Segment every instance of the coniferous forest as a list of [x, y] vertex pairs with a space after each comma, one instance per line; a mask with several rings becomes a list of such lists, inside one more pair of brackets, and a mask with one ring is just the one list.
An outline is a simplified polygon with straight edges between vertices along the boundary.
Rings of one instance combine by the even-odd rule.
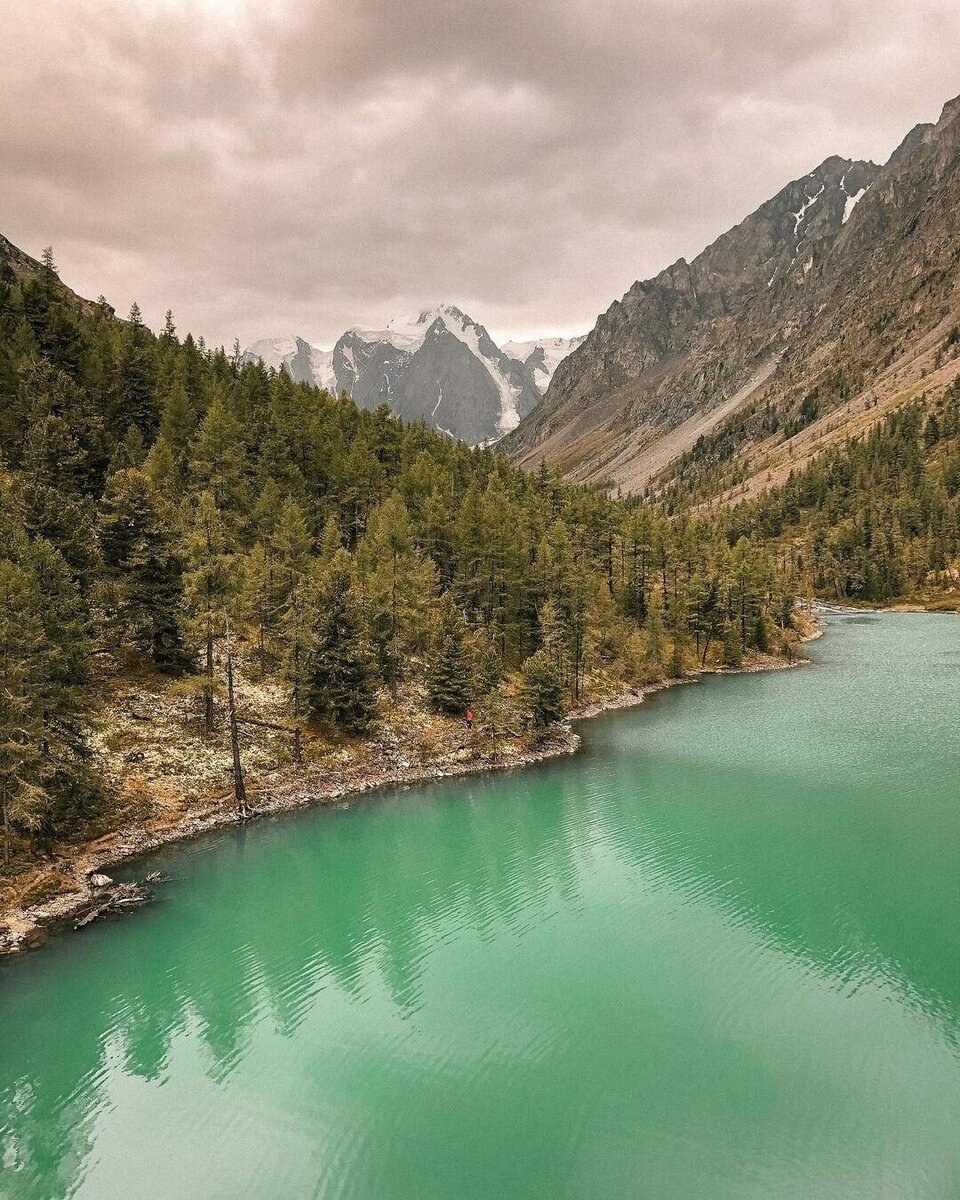
[[[877, 603], [921, 595], [929, 606], [957, 582], [956, 560], [960, 552], [960, 384], [953, 382], [935, 402], [923, 397], [892, 412], [860, 438], [853, 438], [823, 453], [803, 470], [792, 472], [785, 484], [733, 510], [729, 526], [731, 537], [748, 530], [785, 543], [796, 575], [804, 579], [805, 590], [827, 600]], [[945, 607], [955, 608], [955, 600], [942, 597]]]
[[119, 704], [125, 684], [148, 680], [188, 698], [191, 718], [225, 762], [238, 767], [256, 712], [238, 724], [233, 697], [240, 680], [266, 681], [283, 695], [281, 719], [259, 723], [291, 733], [294, 761], [310, 756], [311, 736], [328, 746], [368, 736], [404, 696], [457, 725], [475, 713], [474, 737], [528, 737], [593, 696], [713, 664], [739, 666], [750, 652], [793, 653], [794, 564], [755, 535], [752, 521], [697, 520], [564, 483], [549, 473], [524, 474], [493, 448], [471, 449], [443, 435], [319, 390], [178, 333], [171, 314], [158, 337], [145, 326], [136, 305], [122, 321], [105, 301], [84, 302], [63, 286], [49, 250], [42, 264], [0, 263], [0, 779], [4, 861], [12, 868], [63, 840], [102, 832], [119, 818], [88, 731], [104, 727], [106, 699]]

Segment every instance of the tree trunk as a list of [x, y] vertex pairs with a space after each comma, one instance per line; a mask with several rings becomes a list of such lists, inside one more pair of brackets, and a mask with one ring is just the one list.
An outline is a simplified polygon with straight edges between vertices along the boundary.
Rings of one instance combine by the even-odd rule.
[[213, 682], [214, 674], [213, 643], [213, 634], [212, 619], [208, 613], [206, 636], [206, 665], [205, 669], [206, 681], [204, 688], [204, 721], [206, 734], [212, 734], [214, 726]]
[[234, 789], [238, 817], [242, 820], [248, 819], [249, 811], [241, 764], [239, 736], [233, 681], [233, 666], [232, 651], [228, 650], [227, 659], [227, 682]]

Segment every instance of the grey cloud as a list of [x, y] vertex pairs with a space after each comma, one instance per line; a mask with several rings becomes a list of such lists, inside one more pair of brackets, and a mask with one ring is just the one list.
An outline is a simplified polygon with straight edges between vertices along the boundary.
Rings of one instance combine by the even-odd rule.
[[0, 0], [1, 230], [32, 253], [53, 242], [64, 279], [86, 294], [104, 293], [121, 309], [137, 298], [153, 324], [172, 306], [179, 324], [217, 342], [294, 331], [320, 341], [427, 301], [453, 300], [501, 333], [584, 328], [634, 281], [701, 247], [792, 178], [802, 175], [830, 153], [883, 158], [913, 122], [935, 118], [943, 101], [960, 90], [960, 14], [953, 0], [820, 0], [776, 5], [764, 0], [505, 0], [351, 0], [351, 4], [281, 0]]

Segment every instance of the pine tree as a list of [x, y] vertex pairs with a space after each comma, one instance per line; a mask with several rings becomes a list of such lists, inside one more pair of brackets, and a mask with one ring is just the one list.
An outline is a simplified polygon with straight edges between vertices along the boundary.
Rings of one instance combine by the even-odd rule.
[[183, 607], [181, 566], [173, 551], [173, 539], [167, 524], [161, 515], [159, 498], [147, 474], [130, 468], [109, 476], [101, 507], [98, 529], [105, 579], [113, 585], [109, 600], [122, 631], [136, 648], [147, 654], [160, 670], [177, 672], [189, 668], [191, 659], [184, 645], [181, 623]]
[[462, 716], [470, 704], [471, 664], [467, 641], [467, 626], [462, 614], [447, 593], [440, 602], [435, 632], [427, 669], [427, 688], [432, 703], [439, 712]]
[[375, 711], [375, 697], [367, 650], [363, 643], [359, 605], [353, 582], [353, 573], [350, 555], [340, 550], [335, 557], [319, 598], [318, 614], [308, 672], [306, 701], [314, 716], [347, 733], [361, 733], [368, 727]]
[[156, 397], [156, 363], [151, 336], [143, 324], [139, 307], [135, 302], [131, 307], [128, 324], [123, 331], [120, 356], [116, 368], [115, 398], [112, 415], [114, 427], [125, 431], [132, 425], [138, 430], [145, 442], [151, 442], [156, 432], [158, 420], [158, 411]]

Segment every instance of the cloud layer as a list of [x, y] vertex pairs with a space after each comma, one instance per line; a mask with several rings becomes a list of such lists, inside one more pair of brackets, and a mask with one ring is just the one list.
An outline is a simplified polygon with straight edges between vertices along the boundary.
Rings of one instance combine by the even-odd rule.
[[293, 332], [327, 343], [350, 324], [365, 324], [442, 299], [459, 304], [500, 335], [583, 330], [631, 284], [683, 254], [690, 256], [784, 185], [832, 153], [883, 160], [913, 123], [936, 118], [942, 103], [960, 90], [960, 6], [946, 0], [524, 0], [147, 0], [0, 0], [0, 164], [0, 230], [32, 254], [53, 242], [62, 277], [84, 295], [104, 294], [122, 311], [136, 297], [154, 326], [171, 306], [179, 325], [218, 343]]

